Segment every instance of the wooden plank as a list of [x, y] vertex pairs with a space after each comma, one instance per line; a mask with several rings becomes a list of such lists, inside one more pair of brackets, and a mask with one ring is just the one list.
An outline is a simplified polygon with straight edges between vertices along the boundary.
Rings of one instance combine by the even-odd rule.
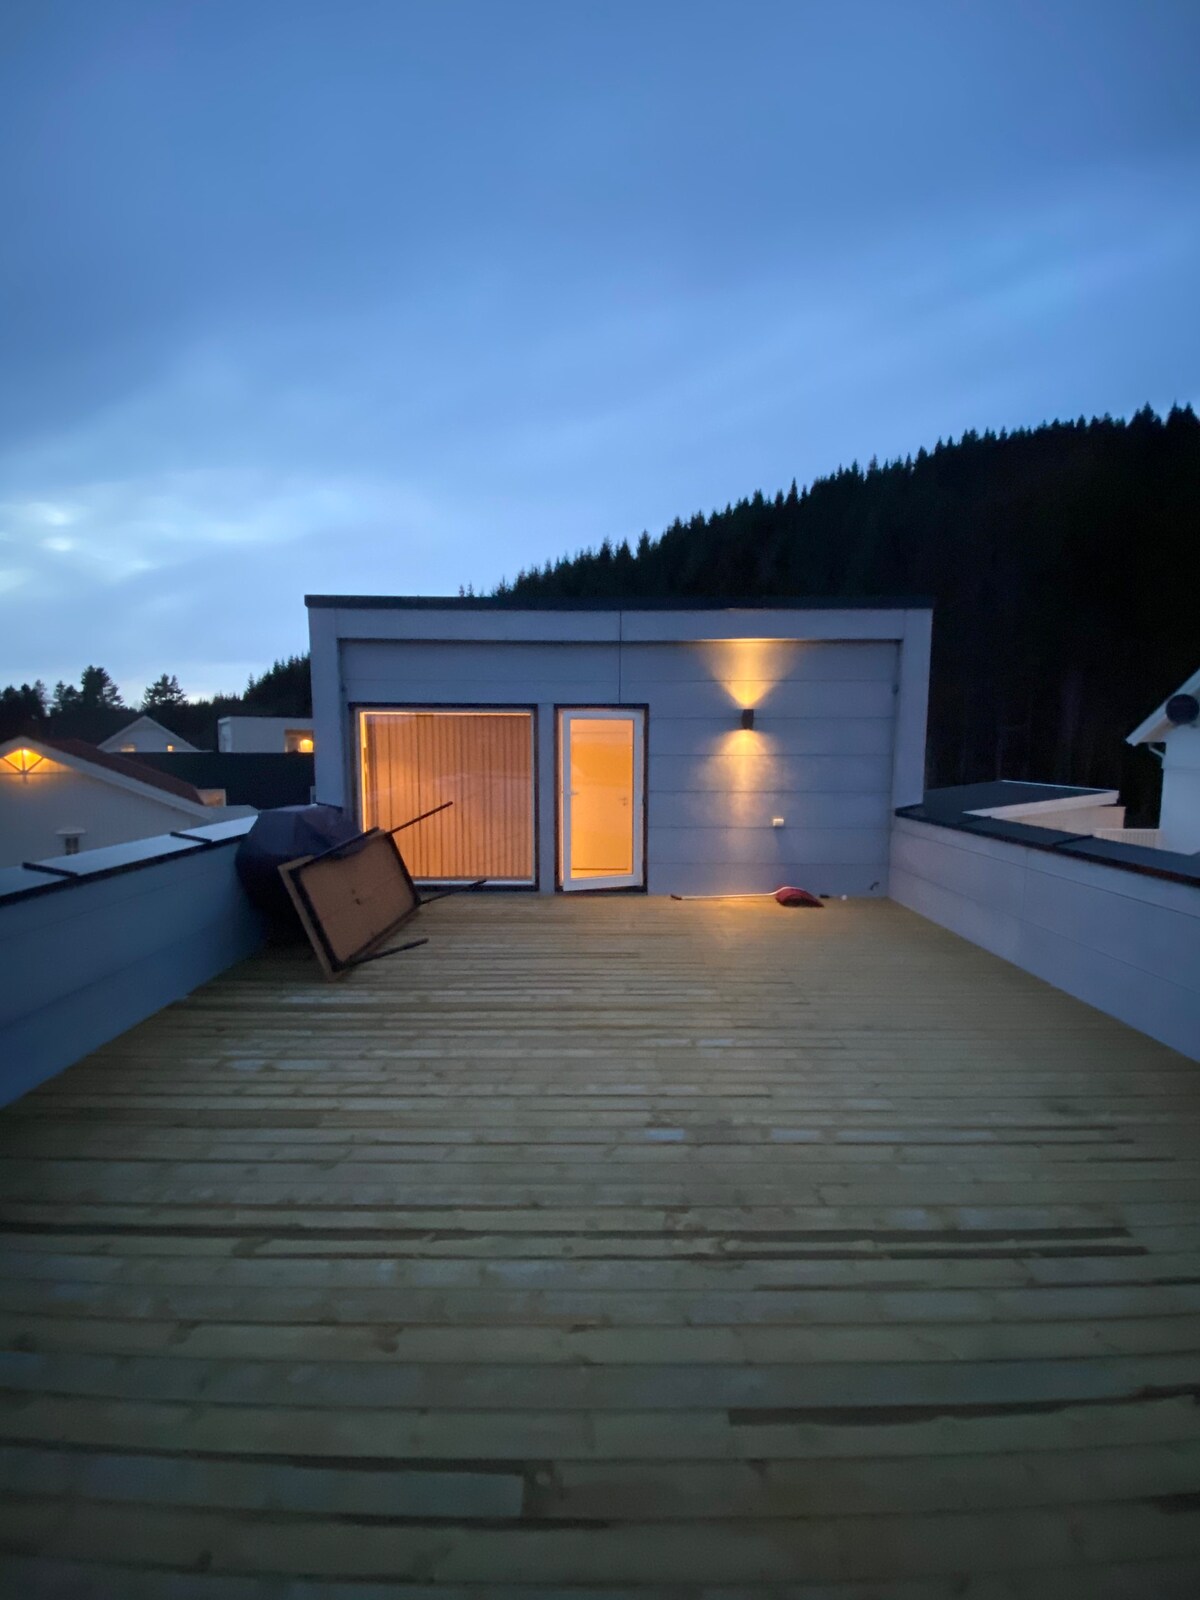
[[329, 1600], [478, 1595], [700, 1591], [738, 1600], [771, 1583], [807, 1600], [944, 1600], [966, 1581], [986, 1600], [1196, 1593], [1200, 1559], [1200, 1084], [1192, 1064], [888, 904], [832, 904], [811, 919], [766, 906], [505, 896], [428, 907], [429, 950], [401, 972], [380, 962], [327, 989], [294, 952], [256, 957], [0, 1113], [0, 1574], [18, 1592], [140, 1597], [195, 1582], [230, 1600], [300, 1580]]

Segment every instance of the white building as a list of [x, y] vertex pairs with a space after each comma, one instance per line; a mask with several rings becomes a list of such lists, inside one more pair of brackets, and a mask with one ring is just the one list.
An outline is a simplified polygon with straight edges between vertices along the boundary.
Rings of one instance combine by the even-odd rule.
[[151, 717], [142, 715], [110, 737], [99, 744], [98, 748], [106, 752], [120, 754], [135, 754], [139, 752], [196, 752], [198, 748]]
[[348, 808], [365, 825], [392, 828], [450, 799], [454, 806], [404, 833], [404, 853], [416, 877], [429, 881], [488, 881], [549, 891], [617, 888], [682, 893], [760, 892], [791, 883], [821, 894], [886, 894], [893, 809], [922, 798], [931, 613], [910, 602], [847, 605], [623, 602], [518, 606], [486, 600], [315, 596], [308, 597], [316, 735], [316, 799]]
[[25, 736], [0, 743], [0, 866], [52, 858], [253, 814], [252, 806], [225, 807], [223, 791], [201, 791], [184, 781], [77, 740], [49, 740]]
[[226, 753], [312, 753], [314, 749], [314, 721], [310, 718], [238, 716], [227, 716], [218, 720], [218, 751]]
[[1200, 853], [1200, 673], [1200, 668], [1128, 736], [1130, 745], [1145, 744], [1162, 762], [1162, 784], [1158, 844], [1164, 849], [1185, 854]]

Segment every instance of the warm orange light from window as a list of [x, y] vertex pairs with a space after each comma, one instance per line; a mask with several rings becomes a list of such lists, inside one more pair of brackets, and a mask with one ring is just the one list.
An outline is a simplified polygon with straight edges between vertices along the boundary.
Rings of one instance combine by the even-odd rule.
[[627, 876], [634, 871], [634, 722], [630, 717], [598, 718], [576, 717], [569, 723], [570, 819], [571, 860], [568, 873], [572, 880]]
[[27, 774], [46, 761], [45, 757], [38, 753], [27, 748], [20, 748], [9, 752], [2, 758], [5, 764], [14, 771], [23, 775]]
[[534, 718], [530, 710], [473, 710], [439, 707], [426, 709], [362, 711], [359, 717], [361, 757], [360, 778], [363, 827], [396, 828], [449, 799], [454, 804], [399, 834], [404, 856], [414, 877], [438, 883], [480, 879], [526, 883], [534, 878]]
[[306, 736], [300, 738], [298, 742], [298, 751], [301, 753], [312, 753], [314, 749], [314, 741], [312, 737]]

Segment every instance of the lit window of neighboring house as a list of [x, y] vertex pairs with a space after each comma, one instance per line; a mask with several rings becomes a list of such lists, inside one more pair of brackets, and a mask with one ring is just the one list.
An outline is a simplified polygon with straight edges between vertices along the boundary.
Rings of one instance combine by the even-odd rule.
[[136, 745], [131, 743], [129, 744], [123, 744], [120, 748], [122, 753], [132, 753], [136, 752]]
[[285, 752], [290, 753], [312, 753], [314, 749], [314, 740], [311, 734], [303, 730], [286, 730], [285, 735]]

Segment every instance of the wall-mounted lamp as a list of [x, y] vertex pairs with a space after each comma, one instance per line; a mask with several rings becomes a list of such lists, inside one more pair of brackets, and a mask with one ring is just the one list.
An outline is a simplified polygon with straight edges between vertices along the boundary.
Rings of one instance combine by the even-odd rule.
[[755, 712], [753, 708], [744, 708], [741, 712], [740, 726], [744, 730], [753, 730], [755, 722]]

